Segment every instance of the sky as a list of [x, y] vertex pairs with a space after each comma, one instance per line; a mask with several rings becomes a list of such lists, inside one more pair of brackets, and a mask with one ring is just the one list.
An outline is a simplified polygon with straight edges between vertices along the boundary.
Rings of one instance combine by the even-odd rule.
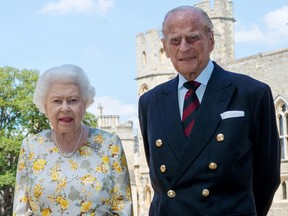
[[[97, 116], [99, 115], [97, 108], [100, 103], [103, 107], [103, 114], [114, 115], [119, 115], [122, 123], [132, 119], [137, 128], [137, 106], [138, 100], [136, 80], [136, 35], [154, 29], [160, 30], [163, 18], [170, 9], [182, 5], [193, 5], [198, 3], [202, 0], [40, 0], [0, 0], [0, 67], [10, 66], [19, 69], [38, 69], [40, 73], [52, 67], [64, 64], [76, 64], [86, 71], [90, 80], [96, 91], [95, 103], [87, 110]], [[233, 0], [235, 24], [235, 57], [239, 58], [263, 52], [272, 51], [283, 48], [288, 48], [288, 0]]]

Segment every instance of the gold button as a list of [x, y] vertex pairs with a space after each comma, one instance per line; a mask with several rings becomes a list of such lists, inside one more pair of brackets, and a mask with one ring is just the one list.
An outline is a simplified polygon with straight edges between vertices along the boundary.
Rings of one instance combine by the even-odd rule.
[[202, 194], [203, 197], [208, 197], [209, 195], [209, 190], [207, 189], [203, 189]]
[[165, 165], [161, 165], [160, 167], [160, 171], [163, 173], [167, 172], [166, 171], [166, 166]]
[[155, 143], [158, 148], [160, 148], [162, 145], [163, 144], [161, 139], [157, 139]]
[[176, 192], [173, 190], [168, 190], [167, 195], [169, 196], [167, 197], [174, 198], [176, 196]]
[[219, 133], [216, 137], [217, 141], [220, 142], [224, 141], [224, 135], [221, 133]]
[[209, 168], [212, 170], [216, 170], [217, 168], [217, 164], [213, 162], [212, 161], [209, 165]]

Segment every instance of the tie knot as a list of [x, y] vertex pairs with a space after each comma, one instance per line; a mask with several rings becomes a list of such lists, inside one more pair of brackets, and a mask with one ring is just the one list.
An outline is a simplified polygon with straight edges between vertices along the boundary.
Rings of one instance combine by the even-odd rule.
[[196, 81], [187, 81], [189, 82], [185, 82], [183, 85], [184, 87], [190, 90], [193, 90], [195, 92], [200, 85], [200, 83]]

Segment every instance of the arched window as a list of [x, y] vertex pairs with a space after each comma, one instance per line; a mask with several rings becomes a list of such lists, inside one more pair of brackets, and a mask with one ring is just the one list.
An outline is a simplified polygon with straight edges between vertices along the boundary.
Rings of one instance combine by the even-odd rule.
[[279, 96], [275, 101], [276, 113], [277, 119], [277, 123], [279, 134], [280, 141], [281, 147], [281, 159], [284, 160], [288, 160], [288, 117], [287, 102], [283, 97]]
[[146, 92], [148, 91], [148, 86], [145, 84], [143, 84], [140, 88], [139, 92], [139, 96], [140, 96]]
[[149, 207], [151, 203], [151, 190], [149, 186], [148, 185], [145, 189], [144, 193], [144, 197], [145, 207]]

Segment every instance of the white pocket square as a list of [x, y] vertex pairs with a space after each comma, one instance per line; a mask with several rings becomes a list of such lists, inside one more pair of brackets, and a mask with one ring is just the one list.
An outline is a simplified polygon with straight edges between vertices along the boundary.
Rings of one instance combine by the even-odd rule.
[[240, 111], [234, 110], [236, 111], [228, 111], [224, 112], [221, 114], [220, 115], [223, 121], [224, 118], [225, 119], [229, 118], [242, 117], [245, 115], [244, 111]]

